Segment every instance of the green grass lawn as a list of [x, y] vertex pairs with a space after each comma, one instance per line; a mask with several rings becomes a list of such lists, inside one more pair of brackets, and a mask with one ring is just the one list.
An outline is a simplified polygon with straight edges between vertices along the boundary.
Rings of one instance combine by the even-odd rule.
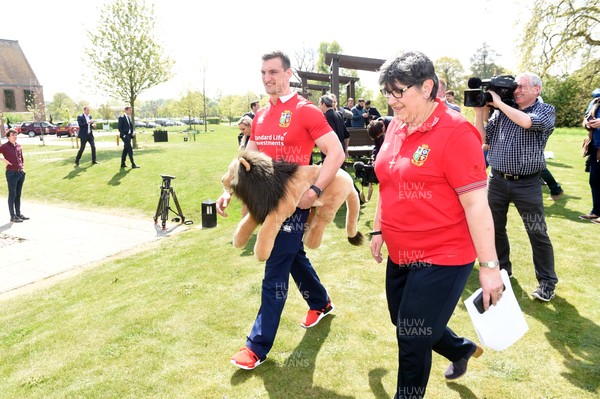
[[[244, 344], [259, 307], [263, 266], [252, 255], [253, 239], [244, 251], [233, 248], [230, 240], [240, 215], [239, 201], [231, 202], [228, 218], [219, 218], [217, 228], [200, 229], [202, 202], [220, 196], [220, 179], [237, 150], [237, 127], [211, 126], [214, 131], [200, 134], [185, 143], [185, 133], [170, 133], [168, 143], [152, 143], [151, 132], [139, 135], [140, 148], [134, 151], [139, 170], [120, 170], [120, 149], [98, 148], [99, 165], [91, 166], [88, 148], [78, 169], [74, 168], [75, 148], [32, 145], [25, 147], [27, 177], [24, 199], [94, 210], [151, 219], [157, 206], [162, 173], [176, 176], [173, 185], [186, 217], [198, 227], [109, 259], [70, 278], [0, 300], [0, 398], [391, 398], [396, 382], [397, 352], [394, 328], [388, 317], [384, 289], [384, 266], [374, 263], [367, 246], [353, 247], [346, 242], [342, 211], [326, 232], [322, 247], [308, 253], [337, 308], [333, 315], [308, 332], [299, 326], [307, 308], [296, 288], [291, 289], [276, 340], [267, 362], [252, 372], [238, 370], [228, 360]], [[557, 129], [546, 148], [556, 153], [548, 166], [565, 191], [565, 198], [556, 204], [546, 199], [547, 223], [555, 251], [558, 277], [557, 297], [548, 304], [532, 300], [529, 294], [537, 287], [528, 239], [515, 209], [511, 208], [509, 221], [515, 292], [531, 330], [519, 341], [505, 352], [486, 351], [483, 356], [470, 362], [468, 375], [450, 384], [442, 377], [448, 361], [435, 354], [428, 389], [428, 398], [596, 398], [600, 393], [599, 259], [595, 248], [600, 226], [576, 218], [591, 209], [590, 192], [579, 149], [584, 132], [579, 129]], [[477, 339], [462, 300], [449, 324], [458, 334]], [[359, 229], [364, 233], [371, 230], [375, 198], [362, 208]], [[475, 270], [463, 295], [463, 300], [479, 287]]]

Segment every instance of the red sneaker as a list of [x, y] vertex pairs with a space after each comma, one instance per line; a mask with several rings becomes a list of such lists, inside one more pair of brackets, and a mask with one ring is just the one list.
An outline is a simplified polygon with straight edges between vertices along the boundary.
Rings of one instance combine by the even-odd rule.
[[243, 347], [231, 358], [230, 362], [240, 368], [247, 370], [251, 370], [255, 368], [261, 364], [266, 360], [266, 356], [261, 360], [251, 349], [247, 347]]
[[323, 318], [327, 315], [334, 309], [334, 305], [329, 301], [327, 305], [324, 309], [309, 310], [305, 318], [301, 324], [301, 326], [305, 328], [309, 328], [314, 326], [318, 324], [322, 318]]

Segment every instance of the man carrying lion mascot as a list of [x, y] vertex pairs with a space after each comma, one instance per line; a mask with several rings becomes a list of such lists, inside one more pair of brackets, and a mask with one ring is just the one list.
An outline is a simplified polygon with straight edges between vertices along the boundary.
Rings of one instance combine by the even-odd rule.
[[[234, 244], [243, 247], [254, 229], [262, 222], [255, 250], [258, 259], [266, 258], [264, 276], [261, 289], [261, 305], [245, 345], [231, 359], [231, 363], [245, 370], [251, 370], [263, 363], [273, 345], [286, 299], [291, 275], [309, 309], [300, 326], [306, 328], [314, 327], [335, 308], [305, 252], [303, 239], [307, 225], [306, 245], [318, 246], [325, 227], [343, 201], [348, 200], [348, 235], [360, 240], [356, 228], [356, 219], [351, 210], [353, 198], [344, 193], [344, 175], [338, 172], [345, 158], [341, 144], [322, 113], [317, 107], [291, 90], [290, 81], [292, 70], [289, 56], [279, 51], [263, 55], [261, 69], [262, 81], [269, 98], [268, 103], [258, 111], [252, 123], [251, 134], [244, 153], [231, 165], [226, 184], [248, 205], [249, 215], [242, 220], [235, 233]], [[308, 167], [315, 144], [327, 157], [320, 168]], [[226, 189], [216, 202], [217, 214], [227, 216], [224, 211], [232, 196]], [[315, 213], [309, 225], [310, 208], [314, 205], [321, 205]], [[252, 151], [264, 153], [267, 157], [256, 156]], [[319, 197], [328, 198], [328, 202], [319, 201]], [[257, 190], [259, 198], [251, 198]]]
[[[223, 177], [222, 182], [225, 190], [238, 196], [248, 208], [249, 212], [238, 225], [233, 237], [233, 247], [243, 248], [258, 225], [262, 224], [257, 237], [254, 251], [259, 261], [266, 261], [271, 253], [277, 235], [284, 221], [294, 214], [303, 193], [310, 189], [319, 174], [321, 167], [315, 165], [305, 166], [284, 162], [275, 162], [264, 153], [253, 151], [242, 151], [238, 157], [232, 161], [227, 172]], [[308, 248], [314, 249], [320, 246], [325, 228], [334, 218], [342, 203], [346, 202], [346, 226], [349, 243], [359, 246], [364, 238], [357, 228], [360, 206], [358, 195], [354, 189], [352, 177], [343, 170], [339, 168], [334, 179], [313, 204], [306, 226], [303, 241]]]

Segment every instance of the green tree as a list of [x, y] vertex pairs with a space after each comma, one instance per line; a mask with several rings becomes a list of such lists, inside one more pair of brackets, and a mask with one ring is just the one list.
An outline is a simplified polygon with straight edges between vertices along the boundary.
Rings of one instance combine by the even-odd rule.
[[201, 92], [188, 90], [182, 97], [179, 101], [179, 107], [180, 114], [184, 115], [191, 120], [204, 114], [204, 97]]
[[457, 90], [459, 86], [463, 81], [465, 77], [464, 69], [460, 61], [457, 59], [449, 57], [441, 57], [434, 62], [435, 69], [438, 77], [446, 79], [448, 89]]
[[245, 97], [237, 95], [228, 95], [221, 98], [219, 102], [219, 112], [221, 116], [226, 118], [230, 123], [237, 120], [240, 116], [247, 112], [248, 110], [246, 106]]
[[522, 70], [533, 70], [544, 78], [548, 73], [549, 69], [557, 69], [561, 68], [566, 71], [573, 67], [574, 61], [584, 65], [594, 60], [598, 62], [598, 48], [600, 44], [600, 0], [534, 0], [531, 18], [525, 28], [522, 42], [520, 46], [522, 60], [521, 65]]
[[318, 57], [316, 67], [316, 71], [320, 73], [324, 73], [329, 74], [330, 72], [330, 66], [325, 63], [325, 53], [337, 54], [341, 54], [343, 50], [342, 49], [338, 42], [334, 40], [334, 41], [330, 43], [326, 42], [320, 42], [318, 50]]
[[584, 110], [581, 104], [580, 95], [585, 92], [589, 95], [589, 91], [585, 90], [582, 86], [582, 82], [573, 76], [566, 75], [561, 77], [547, 77], [544, 79], [542, 97], [544, 101], [553, 105], [556, 109], [556, 119], [555, 124], [559, 127], [575, 127], [580, 126]]
[[[155, 26], [154, 6], [147, 7], [143, 0], [116, 0], [104, 5], [104, 9], [100, 13], [100, 20], [97, 27], [87, 32], [92, 45], [85, 48], [86, 63], [90, 65], [94, 73], [93, 81], [98, 90], [133, 107], [132, 120], [135, 121], [135, 103], [140, 93], [170, 79], [173, 61], [163, 54], [163, 49], [152, 34]], [[134, 136], [134, 147], [138, 146]]]
[[503, 74], [505, 69], [495, 63], [495, 57], [500, 55], [496, 51], [489, 47], [485, 41], [480, 48], [476, 50], [475, 54], [470, 58], [472, 75], [482, 78], [490, 78], [496, 75]]
[[104, 120], [108, 122], [109, 120], [115, 116], [115, 113], [109, 104], [103, 104], [97, 109], [100, 115]]
[[70, 115], [77, 112], [77, 106], [75, 102], [65, 93], [59, 92], [54, 95], [52, 100], [46, 107], [47, 111], [49, 115], [53, 116], [53, 120], [60, 121], [70, 122]]

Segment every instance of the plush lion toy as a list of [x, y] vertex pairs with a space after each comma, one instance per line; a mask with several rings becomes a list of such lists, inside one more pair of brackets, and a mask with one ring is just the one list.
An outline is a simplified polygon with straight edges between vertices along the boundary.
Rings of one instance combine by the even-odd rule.
[[[256, 257], [261, 261], [265, 261], [270, 255], [277, 235], [284, 221], [294, 213], [301, 197], [315, 182], [321, 166], [302, 166], [285, 162], [276, 162], [264, 153], [253, 151], [242, 151], [237, 158], [232, 161], [227, 172], [222, 179], [224, 189], [240, 198], [248, 208], [249, 212], [239, 223], [233, 236], [233, 244], [237, 249], [245, 246], [256, 227], [261, 224], [254, 249]], [[333, 180], [323, 191], [323, 195], [314, 202], [303, 239], [308, 248], [314, 249], [320, 246], [325, 228], [334, 218], [342, 203], [346, 202], [347, 211], [346, 218], [346, 228], [349, 242], [353, 245], [361, 245], [364, 237], [357, 229], [360, 207], [358, 195], [354, 188], [353, 181], [348, 173], [340, 169]]]

